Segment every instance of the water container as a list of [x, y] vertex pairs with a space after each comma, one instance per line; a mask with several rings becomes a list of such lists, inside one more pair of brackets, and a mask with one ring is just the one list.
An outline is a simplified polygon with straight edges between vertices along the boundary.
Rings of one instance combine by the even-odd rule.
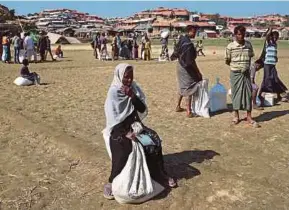
[[219, 82], [219, 78], [217, 78], [216, 81], [216, 85], [214, 85], [211, 89], [209, 94], [210, 98], [210, 111], [213, 112], [214, 112], [227, 109], [227, 91], [225, 87]]
[[275, 95], [271, 93], [265, 93], [264, 98], [264, 105], [269, 107], [270, 106], [274, 106], [275, 105], [274, 102]]

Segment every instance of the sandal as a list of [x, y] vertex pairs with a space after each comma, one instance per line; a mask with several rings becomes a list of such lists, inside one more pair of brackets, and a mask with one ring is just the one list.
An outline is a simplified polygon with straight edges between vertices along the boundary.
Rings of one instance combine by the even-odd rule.
[[167, 181], [168, 185], [170, 188], [174, 188], [177, 187], [177, 183], [174, 179], [169, 177]]
[[248, 121], [246, 122], [254, 128], [259, 128], [260, 126], [256, 121], [252, 120], [250, 121]]
[[288, 103], [289, 101], [287, 98], [283, 97], [283, 99], [282, 97], [280, 101], [286, 103]]
[[238, 125], [240, 123], [240, 119], [238, 118], [234, 118], [232, 121], [232, 125]]
[[112, 193], [112, 187], [111, 183], [107, 183], [109, 184], [104, 185], [104, 194], [103, 194], [105, 198], [109, 200], [113, 200], [114, 198], [113, 194]]

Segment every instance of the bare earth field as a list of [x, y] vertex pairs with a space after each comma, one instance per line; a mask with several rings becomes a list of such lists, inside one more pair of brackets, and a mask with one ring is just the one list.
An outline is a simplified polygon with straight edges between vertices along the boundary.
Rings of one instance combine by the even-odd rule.
[[[235, 127], [230, 126], [232, 114], [228, 111], [214, 116], [210, 119], [199, 118], [187, 119], [184, 113], [175, 113], [176, 97], [176, 83], [175, 62], [139, 61], [128, 61], [135, 66], [135, 77], [147, 96], [149, 115], [145, 122], [149, 126], [157, 131], [163, 139], [163, 145], [166, 167], [170, 174], [179, 179], [179, 187], [163, 194], [157, 198], [141, 205], [121, 205], [114, 201], [105, 200], [102, 195], [103, 185], [107, 182], [110, 171], [110, 162], [106, 152], [101, 132], [105, 125], [104, 106], [107, 91], [112, 79], [114, 68], [118, 62], [103, 62], [93, 59], [91, 48], [72, 50], [73, 46], [64, 46], [65, 57], [62, 61], [30, 65], [30, 70], [39, 73], [44, 84], [40, 86], [18, 87], [12, 83], [19, 74], [20, 65], [9, 64], [0, 64], [0, 191], [0, 209], [50, 209], [88, 210], [97, 209], [186, 209], [202, 210], [251, 209], [274, 210], [289, 209], [289, 114], [289, 104], [282, 104], [260, 111], [254, 111], [254, 116], [261, 125], [261, 129], [254, 129], [243, 123]], [[198, 64], [205, 77], [209, 79], [212, 87], [216, 77], [220, 77], [223, 84], [229, 89], [229, 69], [223, 62], [223, 47], [209, 47], [204, 50], [208, 56], [198, 58]], [[285, 84], [289, 85], [289, 49], [281, 49], [279, 53], [279, 61], [278, 66], [279, 74]], [[259, 83], [262, 76], [261, 71], [258, 75]], [[155, 57], [159, 52], [154, 49]], [[257, 49], [257, 56], [261, 49]]]

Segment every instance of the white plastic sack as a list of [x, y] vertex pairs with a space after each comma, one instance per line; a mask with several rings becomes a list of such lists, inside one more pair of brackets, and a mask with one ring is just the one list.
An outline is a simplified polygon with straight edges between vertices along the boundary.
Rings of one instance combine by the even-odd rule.
[[219, 79], [217, 79], [217, 82], [215, 86], [214, 85], [210, 91], [210, 111], [213, 112], [219, 111], [222, 110], [226, 110], [227, 108], [227, 91], [225, 87], [221, 84], [219, 83]]
[[116, 177], [114, 179], [112, 183], [112, 190], [115, 200], [121, 203], [142, 203], [152, 198], [163, 191], [165, 189], [156, 182], [151, 179], [148, 167], [147, 166], [145, 154], [141, 144], [136, 142], [132, 141], [132, 151], [128, 158], [127, 162], [121, 173]]
[[165, 39], [169, 36], [169, 31], [164, 31], [161, 33], [161, 37]]
[[28, 86], [33, 84], [35, 83], [30, 80], [22, 77], [18, 77], [14, 80], [14, 84], [16, 84], [18, 86]]
[[25, 53], [27, 52], [24, 50], [20, 50], [19, 55], [19, 60], [21, 64], [26, 56]]
[[208, 80], [206, 79], [204, 80], [203, 80], [198, 83], [198, 87], [196, 92], [193, 96], [192, 103], [192, 113], [193, 113], [206, 118], [210, 118], [209, 109], [209, 104], [208, 85]]
[[104, 137], [105, 144], [108, 154], [111, 160], [112, 154], [111, 156], [110, 143], [110, 133], [105, 129], [102, 131], [103, 135], [103, 139]]

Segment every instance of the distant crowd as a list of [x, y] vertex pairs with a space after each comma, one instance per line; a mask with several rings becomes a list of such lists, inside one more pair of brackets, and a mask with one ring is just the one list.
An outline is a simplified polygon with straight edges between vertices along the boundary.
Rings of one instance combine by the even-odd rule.
[[12, 64], [11, 45], [14, 50], [14, 63], [17, 64], [22, 63], [23, 59], [28, 59], [28, 61], [32, 61], [37, 62], [38, 60], [37, 55], [39, 52], [40, 58], [40, 62], [43, 62], [47, 60], [47, 55], [50, 55], [52, 61], [54, 61], [58, 56], [59, 58], [63, 57], [63, 53], [61, 49], [61, 44], [54, 50], [54, 56], [51, 49], [51, 42], [48, 36], [44, 32], [40, 33], [40, 37], [37, 43], [35, 43], [31, 36], [30, 32], [25, 33], [21, 36], [20, 32], [13, 37], [12, 37], [10, 32], [6, 32], [0, 35], [2, 42], [0, 42], [0, 60], [5, 63]]

